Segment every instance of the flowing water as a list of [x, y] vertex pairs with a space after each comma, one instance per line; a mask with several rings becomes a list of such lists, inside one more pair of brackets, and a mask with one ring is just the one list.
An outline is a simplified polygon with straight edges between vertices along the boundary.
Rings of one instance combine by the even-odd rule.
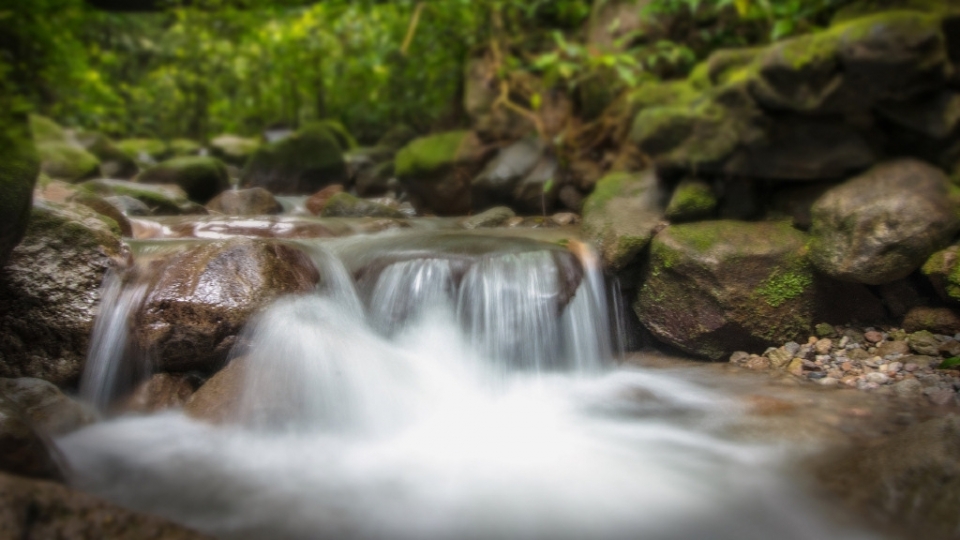
[[[216, 427], [175, 412], [112, 418], [58, 440], [77, 486], [131, 508], [158, 514], [222, 538], [505, 539], [783, 539], [870, 538], [868, 534], [836, 523], [796, 479], [793, 464], [802, 448], [738, 437], [728, 428], [744, 416], [742, 402], [722, 391], [673, 374], [615, 365], [603, 280], [588, 250], [579, 248], [580, 273], [570, 270], [568, 258], [556, 249], [508, 249], [472, 254], [468, 261], [407, 240], [423, 232], [330, 241], [301, 241], [323, 274], [325, 283], [313, 293], [278, 300], [249, 324], [243, 340], [244, 388], [234, 420]], [[87, 397], [103, 405], [115, 397], [120, 363], [131, 362], [123, 324], [144, 293], [137, 285], [109, 280], [84, 386]], [[571, 275], [580, 279], [569, 292]]]

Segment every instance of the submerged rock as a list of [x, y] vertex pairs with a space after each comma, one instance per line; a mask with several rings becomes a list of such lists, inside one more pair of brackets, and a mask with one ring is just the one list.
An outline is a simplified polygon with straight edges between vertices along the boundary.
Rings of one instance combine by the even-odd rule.
[[310, 124], [288, 137], [261, 147], [250, 157], [241, 175], [241, 185], [248, 187], [262, 187], [274, 194], [310, 194], [330, 184], [343, 184], [347, 179], [347, 172], [342, 150], [333, 133], [325, 126], [318, 124]]
[[251, 188], [249, 189], [226, 190], [207, 203], [206, 208], [210, 211], [226, 215], [243, 216], [282, 214], [282, 206], [271, 193], [262, 188]]
[[355, 197], [345, 192], [341, 192], [333, 195], [326, 201], [320, 215], [324, 217], [381, 217], [402, 219], [407, 216], [399, 211], [383, 204]]
[[107, 539], [114, 540], [201, 540], [209, 538], [159, 518], [132, 512], [62, 485], [47, 481], [29, 480], [0, 473], [0, 529], [10, 538], [76, 540]]
[[508, 220], [516, 215], [513, 210], [507, 207], [500, 206], [492, 208], [479, 214], [462, 219], [459, 223], [462, 228], [469, 229], [496, 227], [503, 224]]
[[0, 113], [0, 268], [4, 265], [15, 245], [19, 243], [26, 229], [30, 213], [32, 193], [40, 170], [40, 163], [28, 127], [26, 118]]
[[154, 357], [159, 369], [165, 371], [215, 371], [226, 358], [239, 333], [250, 316], [271, 300], [281, 295], [308, 291], [316, 286], [320, 277], [312, 262], [303, 252], [279, 242], [247, 240], [213, 242], [192, 247], [156, 263], [148, 292], [134, 319], [133, 337], [136, 343]]
[[812, 207], [811, 259], [818, 269], [837, 279], [875, 285], [891, 282], [905, 277], [921, 266], [934, 253], [948, 243], [960, 226], [960, 219], [949, 195], [949, 179], [940, 171], [924, 163], [913, 160], [900, 160], [879, 165], [864, 174], [826, 192]]
[[395, 171], [401, 184], [406, 187], [411, 200], [418, 212], [431, 212], [441, 215], [463, 215], [469, 213], [471, 206], [471, 180], [482, 165], [485, 151], [476, 135], [468, 131], [454, 131], [416, 139], [397, 153], [395, 161]]
[[138, 176], [138, 182], [147, 184], [175, 185], [180, 187], [191, 200], [204, 204], [230, 186], [229, 176], [223, 163], [216, 158], [199, 156], [189, 156], [172, 158], [147, 169]]
[[584, 204], [582, 230], [586, 238], [598, 246], [605, 267], [614, 270], [620, 270], [629, 265], [649, 242], [664, 219], [665, 195], [658, 185], [656, 175], [650, 171], [636, 175], [625, 173], [613, 173], [601, 179], [593, 193]]
[[649, 265], [634, 308], [641, 322], [660, 340], [691, 354], [715, 360], [726, 358], [734, 351], [759, 349], [803, 337], [813, 324], [814, 276], [804, 256], [805, 236], [785, 223], [752, 223], [728, 221], [713, 221], [667, 227], [652, 240]]
[[319, 215], [322, 211], [328, 200], [335, 195], [344, 191], [344, 187], [339, 184], [335, 184], [326, 187], [314, 194], [306, 201], [305, 206], [312, 214]]
[[0, 377], [38, 377], [62, 386], [75, 383], [81, 372], [100, 296], [100, 286], [106, 273], [124, 257], [125, 248], [120, 240], [120, 232], [115, 222], [79, 205], [63, 205], [39, 201], [34, 206], [24, 239], [11, 255], [7, 266], [0, 273]]

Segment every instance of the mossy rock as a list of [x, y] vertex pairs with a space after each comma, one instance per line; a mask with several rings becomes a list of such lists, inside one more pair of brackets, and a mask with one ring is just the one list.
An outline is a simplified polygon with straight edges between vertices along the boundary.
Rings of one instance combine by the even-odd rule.
[[955, 245], [935, 253], [925, 262], [921, 269], [922, 273], [928, 278], [940, 297], [945, 300], [954, 303], [960, 303], [960, 259], [958, 255], [960, 251], [960, 246]]
[[762, 350], [766, 347], [805, 337], [812, 326], [815, 316], [815, 278], [805, 256], [806, 235], [781, 222], [708, 221], [667, 227], [652, 240], [648, 265], [635, 307], [639, 319], [658, 339], [691, 354], [713, 360], [723, 360], [736, 350]]
[[344, 192], [340, 192], [329, 198], [323, 208], [320, 214], [323, 217], [380, 217], [400, 219], [407, 218], [404, 214], [397, 210], [388, 206], [356, 197]]
[[10, 254], [0, 289], [0, 377], [37, 377], [61, 386], [78, 382], [89, 347], [89, 339], [100, 300], [101, 286], [107, 272], [115, 267], [124, 254], [119, 228], [116, 222], [84, 206], [37, 201], [33, 207], [24, 240]]
[[937, 251], [947, 245], [960, 227], [956, 205], [951, 199], [949, 179], [942, 172], [923, 162], [906, 159], [880, 164], [863, 174], [827, 191], [812, 207], [811, 259], [820, 271], [839, 280], [878, 285], [904, 278], [919, 268]]
[[834, 25], [846, 23], [861, 18], [891, 11], [915, 11], [940, 15], [952, 14], [960, 12], [960, 1], [956, 0], [859, 0], [845, 6], [837, 11], [830, 22]]
[[245, 137], [229, 134], [223, 134], [210, 140], [209, 145], [211, 153], [214, 156], [229, 164], [241, 167], [245, 165], [248, 160], [263, 144], [260, 139], [252, 137]]
[[328, 119], [317, 122], [317, 124], [322, 126], [329, 130], [336, 139], [342, 151], [345, 152], [358, 148], [359, 144], [342, 122]]
[[83, 190], [106, 197], [113, 196], [123, 196], [130, 197], [143, 203], [149, 208], [152, 215], [194, 215], [207, 213], [203, 207], [189, 200], [186, 193], [179, 187], [174, 185], [158, 185], [144, 184], [120, 180], [99, 179], [85, 182], [77, 186]]
[[597, 184], [594, 191], [586, 200], [583, 207], [583, 221], [581, 227], [584, 237], [598, 247], [605, 268], [618, 272], [628, 266], [647, 245], [664, 219], [664, 207], [666, 195], [660, 187], [656, 175], [651, 171], [639, 174], [623, 173], [612, 173], [602, 178]]
[[40, 172], [40, 163], [30, 131], [27, 118], [23, 115], [0, 112], [0, 268], [4, 265], [11, 251], [21, 239], [25, 231], [30, 212], [33, 189]]
[[413, 140], [417, 138], [418, 134], [416, 130], [406, 124], [397, 124], [386, 131], [377, 142], [377, 146], [389, 148], [397, 150], [403, 147]]
[[692, 179], [682, 181], [675, 189], [665, 212], [666, 218], [675, 223], [706, 219], [715, 213], [718, 203], [717, 198], [709, 184], [703, 181]]
[[173, 157], [198, 156], [203, 148], [201, 144], [190, 139], [178, 138], [179, 139], [174, 139], [169, 142], [169, 150]]
[[241, 176], [241, 184], [247, 187], [262, 187], [274, 194], [312, 194], [328, 185], [345, 183], [347, 179], [347, 172], [342, 150], [334, 134], [326, 127], [320, 124], [315, 123], [308, 125], [288, 137], [261, 147], [250, 158]]
[[416, 139], [398, 152], [394, 162], [395, 172], [400, 182], [407, 190], [412, 202], [418, 211], [432, 212], [441, 215], [465, 215], [471, 210], [470, 182], [482, 164], [485, 152], [478, 138], [471, 131], [453, 131]]
[[116, 143], [116, 146], [127, 155], [136, 161], [141, 168], [146, 168], [151, 166], [172, 156], [169, 145], [164, 141], [158, 139], [146, 138], [123, 139]]
[[110, 138], [100, 132], [85, 131], [76, 134], [76, 138], [85, 149], [100, 160], [100, 170], [103, 177], [114, 179], [131, 179], [139, 173], [139, 167], [134, 159], [121, 150]]
[[65, 130], [51, 119], [37, 115], [30, 115], [30, 126], [39, 156], [42, 171], [52, 178], [72, 182], [79, 181], [97, 176], [100, 171], [98, 158], [87, 151]]
[[282, 205], [269, 192], [262, 188], [251, 188], [249, 189], [229, 189], [221, 193], [207, 203], [206, 208], [212, 212], [228, 215], [239, 216], [268, 215], [282, 213]]
[[148, 184], [169, 184], [176, 185], [183, 189], [191, 200], [204, 204], [221, 192], [230, 187], [230, 179], [225, 165], [217, 158], [202, 156], [172, 158], [145, 170], [138, 177], [138, 182]]

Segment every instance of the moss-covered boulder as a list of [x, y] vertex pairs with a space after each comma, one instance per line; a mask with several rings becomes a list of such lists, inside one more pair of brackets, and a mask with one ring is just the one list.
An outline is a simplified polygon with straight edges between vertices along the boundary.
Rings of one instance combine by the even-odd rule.
[[471, 210], [470, 181], [482, 166], [485, 151], [476, 135], [468, 131], [453, 131], [416, 139], [397, 153], [395, 160], [395, 172], [400, 182], [406, 189], [414, 206], [421, 212], [431, 212], [440, 215], [465, 215]]
[[252, 155], [241, 175], [241, 184], [247, 187], [262, 187], [275, 194], [311, 194], [330, 184], [344, 183], [348, 178], [342, 150], [334, 134], [325, 126], [318, 124], [311, 124], [288, 137], [260, 148]]
[[117, 223], [81, 205], [64, 205], [40, 201], [34, 204], [24, 240], [14, 249], [5, 268], [0, 273], [0, 377], [36, 377], [61, 385], [71, 385], [78, 380], [87, 352], [89, 339], [100, 298], [100, 288], [105, 275], [123, 256], [124, 248]]
[[826, 192], [812, 207], [811, 259], [819, 270], [840, 280], [878, 285], [906, 277], [929, 259], [932, 254], [946, 245], [960, 228], [956, 204], [949, 195], [949, 179], [939, 170], [917, 160], [899, 160], [885, 163]]
[[953, 245], [932, 255], [923, 265], [921, 271], [929, 280], [940, 297], [944, 300], [955, 303], [960, 303], [960, 255], [960, 246]]
[[677, 185], [666, 208], [665, 217], [672, 222], [676, 223], [706, 219], [715, 213], [717, 206], [717, 198], [710, 185], [702, 180], [686, 179]]
[[793, 229], [785, 222], [766, 222], [708, 221], [667, 227], [654, 238], [651, 244], [649, 262], [634, 308], [640, 320], [656, 338], [685, 352], [712, 360], [723, 360], [736, 350], [762, 350], [766, 347], [805, 337], [814, 322], [814, 274], [805, 257], [806, 235]]
[[141, 202], [148, 208], [151, 215], [191, 215], [206, 214], [207, 212], [203, 206], [189, 200], [186, 193], [179, 187], [174, 185], [162, 185], [144, 184], [120, 180], [99, 179], [85, 182], [78, 185], [79, 189], [106, 197], [129, 197]]
[[101, 133], [93, 131], [79, 131], [75, 136], [79, 143], [89, 152], [100, 160], [100, 172], [103, 177], [115, 179], [131, 179], [139, 173], [139, 168], [135, 160], [124, 152], [108, 137]]
[[203, 148], [201, 144], [193, 140], [184, 138], [179, 138], [169, 141], [169, 150], [173, 157], [195, 156], [200, 155]]
[[581, 227], [585, 238], [592, 242], [600, 251], [604, 266], [615, 271], [620, 270], [630, 264], [649, 242], [664, 219], [664, 207], [667, 194], [660, 188], [656, 175], [649, 171], [641, 174], [623, 173], [612, 173], [601, 179], [593, 192], [583, 205], [583, 221]]
[[51, 178], [74, 182], [94, 177], [100, 173], [100, 163], [96, 156], [88, 152], [64, 129], [48, 118], [36, 115], [30, 115], [30, 125], [41, 164], [41, 170]]
[[172, 157], [172, 155], [169, 145], [164, 141], [158, 139], [146, 138], [134, 138], [117, 141], [116, 145], [119, 149], [135, 161], [142, 168], [147, 168], [154, 165], [159, 162]]
[[388, 206], [376, 202], [358, 198], [344, 192], [340, 192], [330, 197], [324, 205], [320, 214], [323, 217], [377, 217], [396, 218], [401, 219], [407, 217], [401, 212]]
[[819, 113], [866, 111], [882, 101], [907, 99], [923, 91], [938, 88], [946, 82], [950, 69], [940, 17], [915, 11], [891, 11], [855, 19], [835, 25], [828, 30], [785, 40], [770, 46], [759, 55], [755, 64], [756, 76], [751, 79], [751, 91], [766, 108]]
[[883, 103], [878, 108], [879, 112], [892, 123], [932, 139], [944, 139], [955, 133], [960, 125], [960, 92], [946, 89], [928, 93], [924, 93], [905, 101], [898, 101]]
[[210, 151], [213, 156], [220, 159], [226, 163], [240, 167], [244, 166], [248, 160], [256, 151], [263, 144], [260, 139], [252, 137], [246, 137], [230, 134], [223, 134], [210, 140], [209, 145]]
[[159, 369], [166, 371], [182, 371], [197, 370], [212, 372], [219, 369], [248, 319], [269, 301], [284, 294], [300, 293], [312, 290], [319, 280], [319, 274], [310, 259], [303, 252], [282, 243], [254, 240], [232, 240], [205, 244], [187, 249], [155, 265], [145, 298], [134, 318], [133, 338], [137, 344], [155, 358]]
[[359, 144], [342, 122], [335, 120], [327, 119], [316, 122], [317, 124], [326, 128], [334, 136], [343, 152], [347, 152], [358, 148]]
[[27, 120], [25, 116], [0, 112], [0, 267], [3, 266], [14, 247], [21, 239], [26, 228], [30, 211], [33, 190], [40, 170], [40, 165]]
[[213, 157], [197, 156], [172, 158], [145, 170], [137, 178], [138, 182], [148, 184], [161, 184], [176, 185], [183, 189], [190, 199], [203, 204], [230, 187], [229, 175], [225, 166], [221, 161]]
[[223, 192], [207, 203], [206, 208], [212, 212], [227, 215], [243, 216], [279, 214], [283, 210], [282, 206], [271, 193], [262, 188], [251, 188], [249, 189], [231, 189]]

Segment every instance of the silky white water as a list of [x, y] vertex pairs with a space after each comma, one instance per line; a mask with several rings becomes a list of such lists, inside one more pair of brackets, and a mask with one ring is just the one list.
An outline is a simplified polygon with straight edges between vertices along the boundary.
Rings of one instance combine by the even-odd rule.
[[613, 366], [600, 275], [589, 267], [573, 299], [561, 306], [557, 270], [541, 252], [488, 257], [459, 275], [449, 261], [429, 257], [390, 263], [367, 290], [357, 291], [334, 255], [324, 252], [316, 256], [336, 280], [313, 294], [279, 300], [247, 329], [244, 397], [233, 421], [217, 428], [174, 413], [116, 418], [87, 428], [57, 441], [71, 466], [74, 485], [134, 509], [153, 512], [222, 538], [488, 539], [492, 538], [593, 539], [790, 539], [865, 538], [864, 534], [832, 524], [815, 501], [797, 487], [788, 473], [791, 449], [731, 439], [725, 428], [742, 414], [734, 398], [672, 376]]

